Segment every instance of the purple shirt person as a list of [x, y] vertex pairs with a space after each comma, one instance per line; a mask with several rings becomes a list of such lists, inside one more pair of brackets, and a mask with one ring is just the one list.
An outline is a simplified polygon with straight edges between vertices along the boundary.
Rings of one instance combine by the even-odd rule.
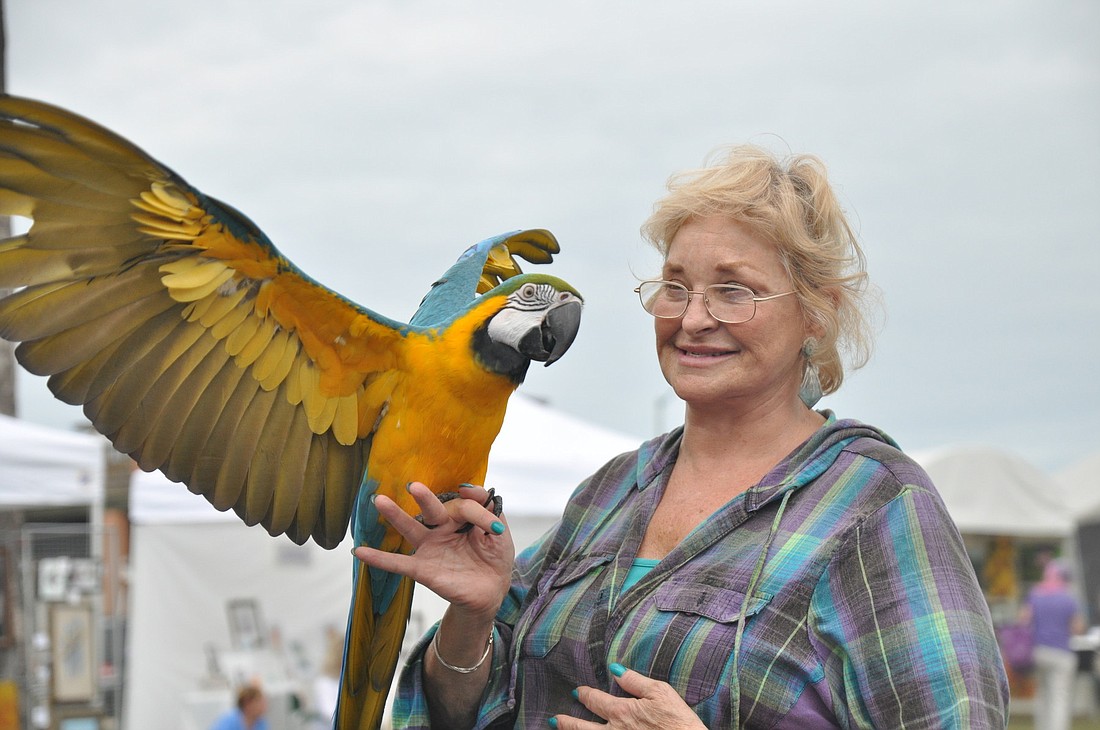
[[1084, 631], [1084, 620], [1077, 600], [1071, 591], [1068, 572], [1063, 564], [1056, 560], [1050, 560], [1045, 566], [1042, 580], [1031, 591], [1024, 609], [1024, 620], [1031, 623], [1035, 645], [1036, 699], [1036, 727], [1045, 730], [1064, 730], [1070, 727], [1073, 699], [1073, 681], [1077, 663], [1076, 656], [1069, 646], [1071, 636]]

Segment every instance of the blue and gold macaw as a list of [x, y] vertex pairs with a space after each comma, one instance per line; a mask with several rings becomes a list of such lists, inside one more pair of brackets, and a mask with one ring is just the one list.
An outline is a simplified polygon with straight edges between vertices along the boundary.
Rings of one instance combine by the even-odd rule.
[[[538, 264], [550, 262], [559, 245], [547, 230], [528, 230], [492, 237], [468, 249], [431, 289], [408, 324], [386, 318], [325, 288], [296, 268], [246, 216], [196, 189], [129, 142], [84, 118], [38, 101], [0, 96], [0, 213], [33, 219], [29, 232], [0, 242], [0, 287], [18, 290], [0, 301], [0, 337], [19, 342], [16, 357], [32, 373], [48, 376], [51, 392], [67, 403], [80, 405], [97, 430], [146, 470], [158, 469], [223, 510], [233, 509], [244, 522], [302, 543], [311, 538], [326, 549], [339, 545], [350, 523], [355, 543], [407, 553], [412, 547], [378, 518], [369, 496], [384, 493], [411, 512], [419, 510], [405, 488], [414, 479], [446, 493], [462, 483], [484, 484], [488, 453], [500, 428], [509, 396], [523, 380], [531, 360], [552, 364], [570, 347], [579, 326], [582, 298], [569, 284], [552, 276], [521, 273], [516, 257]], [[409, 614], [412, 581], [356, 564], [337, 723], [339, 730], [379, 727]]]

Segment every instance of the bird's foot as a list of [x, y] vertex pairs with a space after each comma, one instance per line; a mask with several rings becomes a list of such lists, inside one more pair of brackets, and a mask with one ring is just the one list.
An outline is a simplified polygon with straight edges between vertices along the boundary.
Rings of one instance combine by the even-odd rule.
[[[488, 494], [487, 498], [483, 506], [490, 510], [498, 517], [502, 514], [503, 506], [503, 499], [495, 494], [495, 489], [491, 488], [487, 490]], [[459, 498], [460, 494], [457, 491], [441, 493], [437, 495], [438, 499], [443, 503]], [[473, 526], [471, 523], [467, 523], [455, 532], [462, 533], [468, 532]], [[424, 522], [422, 515], [418, 515], [415, 519], [423, 524], [430, 529], [434, 529], [437, 525], [429, 525]], [[474, 486], [476, 485], [463, 484], [459, 486]]]

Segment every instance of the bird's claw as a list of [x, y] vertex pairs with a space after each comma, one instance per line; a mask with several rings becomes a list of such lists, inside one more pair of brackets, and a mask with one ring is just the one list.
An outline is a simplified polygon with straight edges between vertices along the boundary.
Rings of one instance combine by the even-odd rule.
[[[496, 495], [494, 487], [487, 490], [488, 496], [482, 507], [489, 509], [498, 517], [502, 514], [503, 508], [503, 501], [502, 497]], [[443, 503], [459, 498], [460, 494], [457, 491], [441, 493], [437, 495], [438, 499]], [[414, 518], [429, 529], [435, 529], [438, 525], [430, 525], [424, 522], [423, 515], [419, 515]], [[468, 523], [456, 530], [457, 533], [466, 533], [473, 527], [472, 523]], [[459, 486], [474, 486], [465, 484]]]

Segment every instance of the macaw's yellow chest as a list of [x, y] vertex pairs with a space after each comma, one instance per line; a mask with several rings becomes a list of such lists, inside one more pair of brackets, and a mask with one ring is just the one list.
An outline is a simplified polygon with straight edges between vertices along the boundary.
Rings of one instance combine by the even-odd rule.
[[[396, 384], [375, 431], [366, 472], [367, 478], [378, 484], [377, 492], [391, 497], [410, 513], [419, 514], [419, 508], [404, 487], [411, 481], [421, 481], [437, 493], [454, 491], [462, 483], [484, 485], [489, 451], [501, 427], [509, 397], [515, 386], [503, 378], [487, 372], [472, 364], [466, 371], [458, 370], [452, 365], [438, 368], [420, 368], [414, 384], [404, 379]], [[431, 378], [433, 387], [427, 387], [424, 378]]]

